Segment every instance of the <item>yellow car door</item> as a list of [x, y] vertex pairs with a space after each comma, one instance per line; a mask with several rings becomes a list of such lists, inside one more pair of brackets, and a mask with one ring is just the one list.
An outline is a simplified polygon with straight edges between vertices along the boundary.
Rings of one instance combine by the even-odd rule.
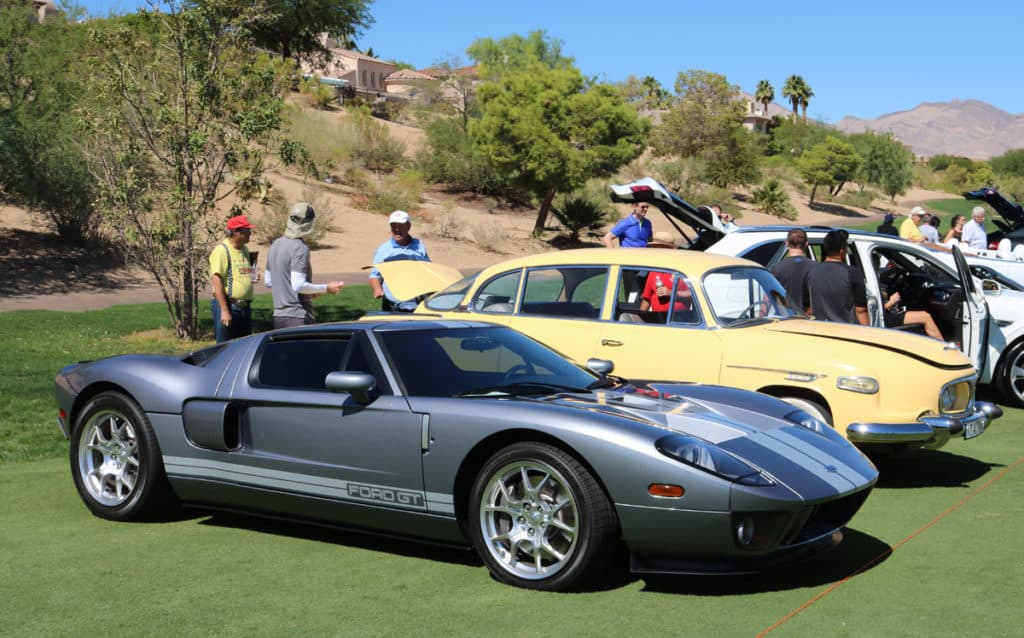
[[525, 269], [520, 295], [509, 325], [559, 351], [583, 365], [588, 358], [597, 356], [594, 346], [601, 329], [601, 317], [608, 284], [610, 267], [606, 265], [560, 265]]
[[602, 322], [595, 356], [614, 361], [614, 374], [637, 380], [670, 380], [715, 383], [720, 379], [723, 350], [718, 330], [709, 330], [705, 319], [706, 313], [686, 276], [676, 271], [630, 267], [617, 269], [615, 289], [610, 303], [614, 306], [606, 321]]

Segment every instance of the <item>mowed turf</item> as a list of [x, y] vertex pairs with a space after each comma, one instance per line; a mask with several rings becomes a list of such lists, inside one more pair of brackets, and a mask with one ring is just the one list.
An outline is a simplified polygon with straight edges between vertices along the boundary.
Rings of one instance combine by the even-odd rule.
[[[78, 498], [70, 476], [66, 443], [47, 434], [41, 450], [31, 436], [28, 456], [46, 459], [0, 463], [0, 634], [16, 636], [89, 635], [341, 635], [364, 636], [425, 635], [577, 636], [640, 635], [753, 636], [769, 630], [772, 636], [852, 636], [1021, 635], [1019, 595], [1024, 585], [1024, 542], [1018, 539], [1024, 511], [1024, 410], [1010, 410], [982, 436], [972, 441], [953, 440], [943, 451], [916, 454], [881, 464], [882, 479], [837, 549], [806, 564], [767, 576], [620, 578], [595, 592], [547, 595], [496, 584], [471, 552], [443, 549], [301, 525], [234, 516], [194, 514], [165, 523], [110, 523], [92, 516]], [[89, 341], [52, 336], [57, 318], [44, 313], [1, 315], [6, 327], [17, 323], [18, 344], [0, 358], [6, 405], [4, 435], [22, 428], [53, 427], [52, 366], [42, 361], [83, 358], [80, 349], [106, 350], [112, 339], [129, 350], [147, 323], [122, 330], [121, 323], [146, 315], [142, 306], [86, 319], [60, 319], [65, 330]], [[63, 354], [39, 343], [48, 336], [60, 342]]]
[[5, 635], [81, 635], [101, 630], [108, 635], [338, 635], [371, 636], [426, 635], [578, 636], [645, 635], [752, 636], [782, 623], [770, 633], [781, 636], [854, 636], [1021, 635], [1019, 598], [1024, 576], [1020, 526], [1024, 518], [1024, 412], [1015, 409], [977, 440], [952, 442], [946, 451], [919, 454], [882, 466], [883, 478], [837, 549], [809, 563], [769, 576], [624, 578], [596, 592], [551, 595], [519, 590], [493, 582], [473, 554], [311, 527], [223, 515], [188, 518], [165, 523], [111, 523], [92, 516], [77, 497], [65, 458], [0, 464], [0, 527], [3, 531], [4, 574], [0, 582], [0, 613]]

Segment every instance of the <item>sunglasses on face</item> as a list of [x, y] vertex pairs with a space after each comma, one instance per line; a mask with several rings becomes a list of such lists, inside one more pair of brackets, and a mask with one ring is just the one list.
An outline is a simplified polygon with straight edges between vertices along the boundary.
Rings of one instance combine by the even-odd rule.
[[645, 205], [643, 206], [638, 206], [639, 210], [643, 211], [647, 211], [649, 208], [649, 207]]

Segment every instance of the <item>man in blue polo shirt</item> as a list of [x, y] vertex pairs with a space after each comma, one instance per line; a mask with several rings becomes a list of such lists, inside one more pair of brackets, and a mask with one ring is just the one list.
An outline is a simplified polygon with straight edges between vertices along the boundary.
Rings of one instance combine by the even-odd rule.
[[633, 202], [632, 214], [616, 223], [601, 239], [602, 243], [607, 247], [614, 247], [613, 241], [617, 238], [621, 247], [646, 247], [652, 236], [652, 228], [651, 223], [646, 217], [649, 204]]
[[[373, 258], [373, 263], [379, 263], [404, 260], [431, 261], [423, 243], [409, 234], [411, 223], [408, 213], [397, 209], [388, 217], [392, 236], [377, 248]], [[382, 298], [382, 311], [412, 312], [418, 304], [418, 299], [400, 300], [394, 296], [378, 270], [375, 268], [370, 270], [369, 281], [375, 298]]]

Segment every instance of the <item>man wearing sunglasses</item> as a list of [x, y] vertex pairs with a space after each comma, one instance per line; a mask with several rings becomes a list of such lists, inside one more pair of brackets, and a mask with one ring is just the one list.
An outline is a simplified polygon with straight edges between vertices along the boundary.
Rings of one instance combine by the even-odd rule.
[[601, 239], [603, 245], [610, 248], [614, 247], [613, 240], [618, 239], [621, 247], [646, 247], [653, 235], [651, 223], [647, 218], [648, 204], [634, 202], [631, 215], [617, 222]]

